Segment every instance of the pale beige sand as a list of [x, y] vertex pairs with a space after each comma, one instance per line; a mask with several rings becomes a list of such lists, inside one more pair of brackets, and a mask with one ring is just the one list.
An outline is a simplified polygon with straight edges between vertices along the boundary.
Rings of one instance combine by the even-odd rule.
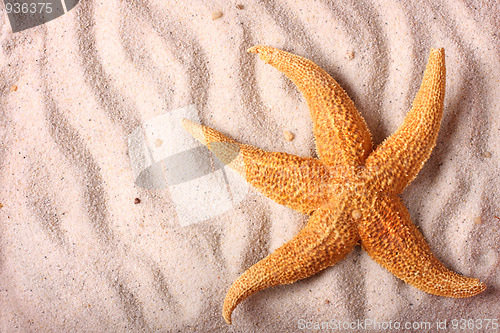
[[[122, 331], [161, 331], [248, 332], [299, 331], [303, 322], [320, 322], [429, 322], [435, 332], [437, 322], [461, 319], [488, 320], [500, 317], [500, 221], [499, 169], [500, 154], [500, 10], [495, 1], [338, 1], [238, 2], [210, 1], [179, 2], [157, 1], [83, 1], [71, 12], [42, 26], [12, 35], [5, 13], [0, 11], [0, 280], [0, 332]], [[374, 262], [358, 247], [340, 263], [307, 280], [262, 291], [245, 301], [234, 312], [232, 328], [225, 324], [220, 313], [225, 292], [240, 273], [296, 234], [307, 218], [267, 199], [252, 189], [242, 202], [225, 213], [186, 227], [179, 226], [169, 190], [148, 190], [135, 186], [127, 146], [128, 135], [141, 123], [169, 111], [195, 103], [202, 123], [213, 127], [235, 139], [265, 149], [312, 157], [314, 150], [310, 116], [302, 96], [287, 78], [245, 50], [256, 44], [270, 45], [310, 58], [330, 73], [352, 97], [378, 144], [401, 124], [421, 81], [422, 73], [431, 47], [446, 48], [447, 84], [443, 124], [434, 153], [403, 197], [415, 224], [419, 226], [437, 257], [450, 269], [485, 282], [489, 288], [477, 297], [456, 300], [429, 295], [403, 283]], [[284, 129], [294, 134], [292, 142], [284, 139]], [[212, 13], [221, 11], [222, 17], [212, 20]]]

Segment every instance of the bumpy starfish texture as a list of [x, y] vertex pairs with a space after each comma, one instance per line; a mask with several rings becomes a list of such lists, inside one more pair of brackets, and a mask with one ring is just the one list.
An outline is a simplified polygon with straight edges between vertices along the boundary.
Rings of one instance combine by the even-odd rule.
[[358, 244], [377, 262], [403, 281], [430, 294], [458, 298], [476, 295], [487, 287], [479, 280], [462, 276], [447, 269], [432, 253], [423, 236], [411, 221], [408, 211], [398, 196], [416, 176], [435, 146], [442, 116], [445, 87], [444, 49], [432, 49], [421, 86], [410, 110], [400, 128], [373, 151], [370, 133], [365, 122], [346, 93], [333, 78], [310, 60], [268, 46], [254, 46], [248, 52], [258, 53], [263, 60], [282, 72], [295, 83], [307, 101], [313, 122], [318, 159], [300, 157], [284, 153], [267, 152], [251, 146], [239, 143], [210, 128], [183, 119], [184, 128], [214, 152], [216, 156], [235, 170], [260, 192], [279, 203], [310, 216], [308, 223], [296, 236], [247, 270], [230, 287], [223, 304], [223, 317], [230, 325], [232, 312], [239, 303], [255, 292], [272, 286], [291, 283], [310, 276], [334, 264], [343, 258]]

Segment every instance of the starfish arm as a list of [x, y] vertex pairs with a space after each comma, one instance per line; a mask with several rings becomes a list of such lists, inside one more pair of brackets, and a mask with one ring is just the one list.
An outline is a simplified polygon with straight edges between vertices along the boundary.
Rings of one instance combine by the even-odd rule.
[[292, 239], [280, 247], [268, 256], [251, 267], [240, 276], [231, 286], [226, 296], [223, 307], [223, 316], [226, 322], [230, 325], [232, 312], [239, 303], [256, 292], [266, 288], [282, 284], [289, 284], [312, 275], [336, 263], [346, 256], [357, 243], [358, 237], [355, 228], [349, 220], [349, 215], [345, 212], [347, 200], [343, 199], [338, 202], [330, 203], [321, 207], [312, 214], [306, 226]]
[[312, 61], [296, 55], [267, 46], [254, 46], [247, 51], [260, 54], [260, 58], [280, 71], [293, 81], [304, 96], [308, 104], [313, 122], [313, 128], [316, 141], [317, 154], [323, 162], [334, 166], [355, 167], [362, 165], [372, 149], [371, 135], [364, 120], [355, 107], [353, 102], [346, 93], [334, 79]]
[[249, 145], [240, 144], [217, 131], [208, 127], [200, 125], [184, 119], [182, 123], [183, 127], [198, 140], [209, 148], [222, 162], [235, 170], [241, 175], [255, 188], [267, 197], [281, 204], [308, 215], [328, 200], [329, 190], [328, 186], [330, 174], [327, 167], [317, 159], [300, 157], [284, 153], [267, 152]]
[[432, 49], [420, 89], [415, 98], [412, 108], [408, 113], [403, 123], [396, 132], [385, 140], [366, 160], [366, 172], [371, 175], [372, 182], [378, 191], [391, 191], [400, 194], [416, 176], [431, 153], [436, 143], [442, 117], [445, 88], [445, 58], [444, 49]]
[[468, 278], [448, 270], [432, 253], [423, 236], [411, 221], [409, 214], [404, 205], [397, 195], [377, 196], [370, 212], [364, 218], [358, 227], [362, 247], [366, 250], [373, 259], [403, 281], [425, 292], [436, 295], [449, 297], [460, 298], [473, 296], [485, 290], [485, 285], [477, 279]]

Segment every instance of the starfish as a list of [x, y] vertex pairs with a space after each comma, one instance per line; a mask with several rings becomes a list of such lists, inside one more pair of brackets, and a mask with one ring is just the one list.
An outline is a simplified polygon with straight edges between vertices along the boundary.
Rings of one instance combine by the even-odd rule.
[[260, 58], [280, 71], [292, 80], [305, 97], [311, 114], [318, 158], [302, 157], [280, 152], [268, 152], [249, 145], [239, 143], [215, 130], [183, 119], [182, 126], [208, 148], [224, 163], [235, 170], [264, 195], [281, 204], [310, 216], [307, 224], [296, 236], [244, 272], [232, 285], [227, 293], [223, 306], [223, 318], [230, 325], [232, 312], [239, 303], [256, 292], [272, 286], [291, 283], [308, 277], [340, 261], [358, 244], [378, 263], [403, 281], [425, 292], [435, 295], [458, 298], [474, 296], [487, 288], [479, 280], [462, 276], [447, 269], [432, 253], [422, 234], [411, 221], [409, 213], [399, 196], [417, 175], [435, 146], [442, 117], [445, 87], [445, 63], [444, 49], [432, 49], [420, 89], [402, 125], [374, 150], [372, 146], [371, 135], [365, 122], [346, 93], [332, 77], [310, 60], [267, 46], [254, 46], [247, 51], [259, 54]]

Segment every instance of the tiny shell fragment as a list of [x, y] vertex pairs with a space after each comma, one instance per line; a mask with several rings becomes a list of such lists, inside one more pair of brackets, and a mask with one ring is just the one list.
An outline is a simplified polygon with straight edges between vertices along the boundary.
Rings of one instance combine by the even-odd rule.
[[10, 89], [11, 92], [17, 91], [18, 88], [17, 85], [12, 85]]
[[294, 138], [294, 134], [286, 130], [283, 131], [284, 136], [287, 141], [292, 141]]
[[216, 11], [212, 13], [212, 20], [216, 20], [220, 18], [221, 16], [222, 18], [223, 13], [219, 11]]

